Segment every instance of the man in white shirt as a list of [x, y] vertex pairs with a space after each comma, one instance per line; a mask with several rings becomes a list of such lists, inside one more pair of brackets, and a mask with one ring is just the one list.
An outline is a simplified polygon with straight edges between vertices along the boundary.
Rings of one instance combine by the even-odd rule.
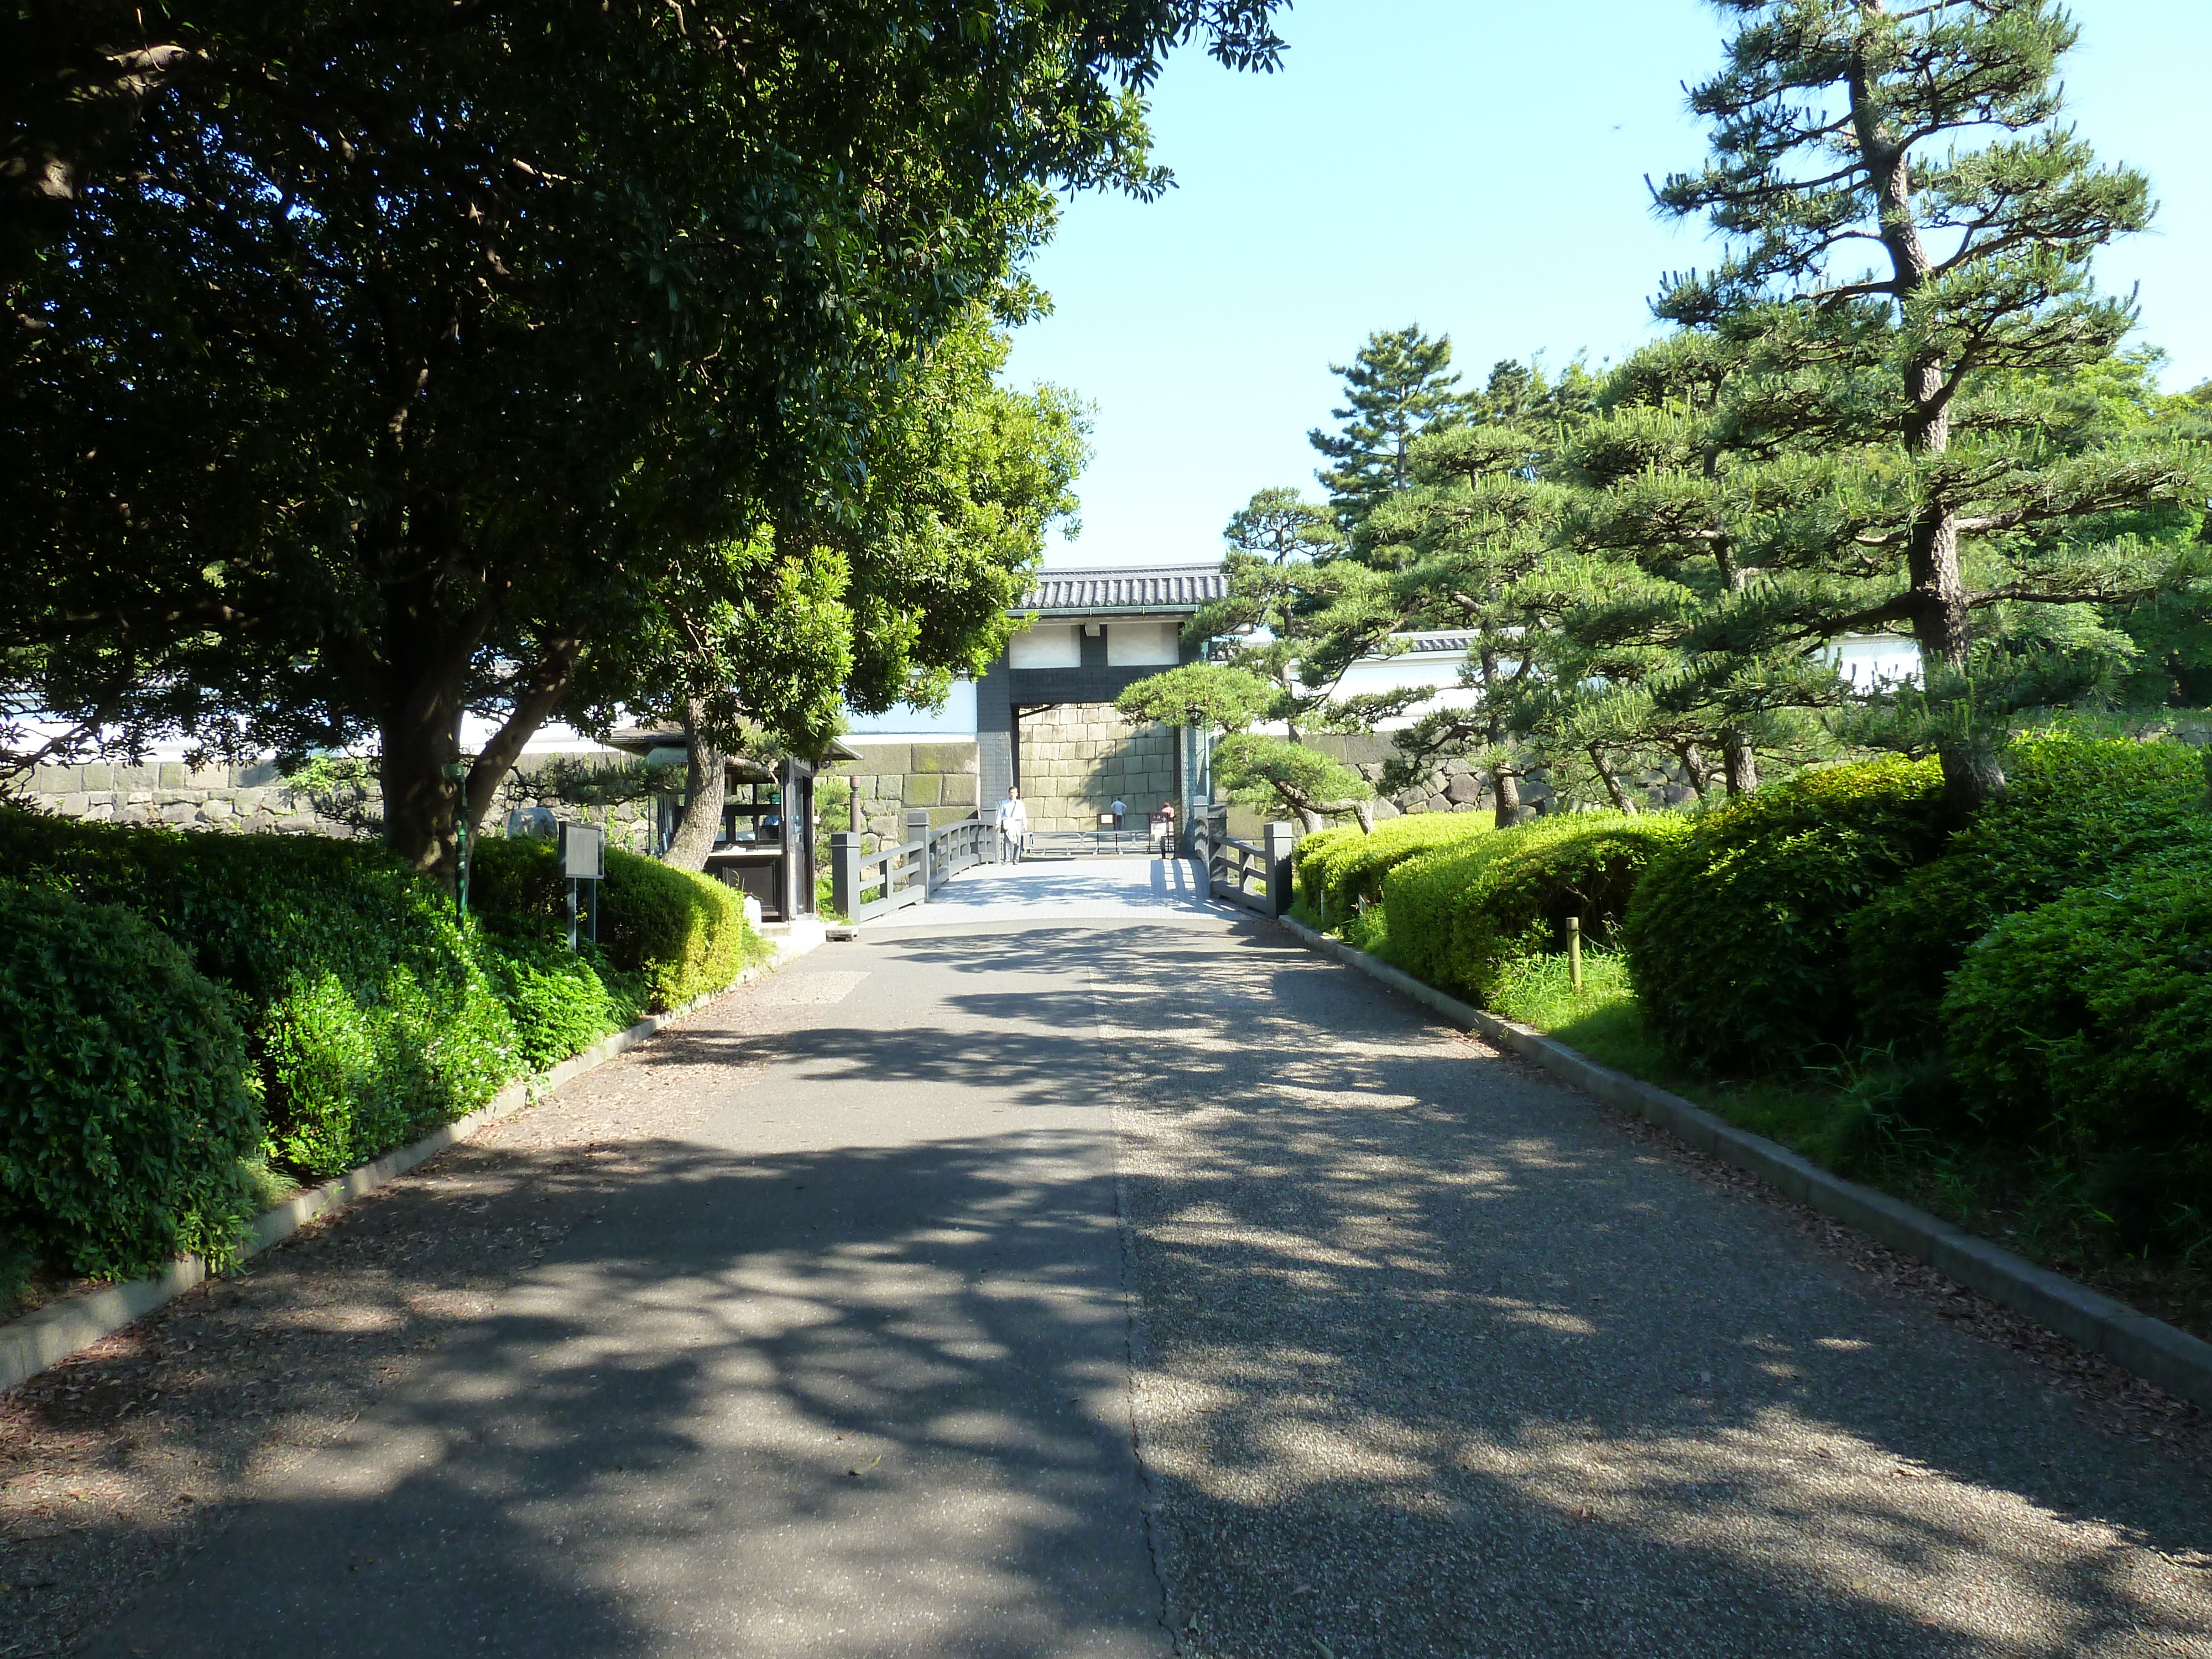
[[1000, 835], [1000, 862], [1018, 862], [1022, 840], [1028, 830], [1026, 810], [1018, 787], [1010, 786], [1006, 796], [997, 809], [997, 823]]

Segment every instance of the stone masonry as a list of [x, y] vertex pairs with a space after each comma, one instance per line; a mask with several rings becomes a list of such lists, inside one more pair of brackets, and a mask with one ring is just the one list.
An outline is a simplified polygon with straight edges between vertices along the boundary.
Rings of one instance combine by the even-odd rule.
[[[83, 819], [233, 833], [313, 834], [338, 838], [377, 835], [382, 823], [380, 787], [374, 776], [315, 784], [289, 781], [271, 763], [194, 768], [173, 760], [134, 765], [118, 763], [39, 767], [11, 792], [12, 798], [38, 810]], [[613, 844], [641, 853], [650, 850], [652, 806], [648, 800], [586, 807], [538, 793], [533, 787], [534, 757], [528, 757], [499, 787], [484, 827], [487, 835], [500, 835], [508, 811], [544, 805], [562, 820], [592, 822], [605, 829]]]
[[1176, 781], [1174, 729], [1158, 723], [1132, 724], [1108, 703], [1071, 703], [1021, 714], [1018, 771], [1032, 830], [1089, 830], [1117, 798], [1125, 803], [1129, 823], [1136, 824], [1175, 793]]
[[[823, 776], [850, 779], [858, 795], [862, 818], [864, 851], [872, 852], [904, 840], [904, 814], [912, 808], [927, 809], [933, 827], [965, 818], [978, 809], [978, 746], [974, 739], [915, 742], [878, 741], [858, 736], [844, 739], [862, 758], [825, 769]], [[821, 812], [824, 831], [848, 829], [848, 821], [824, 808]]]

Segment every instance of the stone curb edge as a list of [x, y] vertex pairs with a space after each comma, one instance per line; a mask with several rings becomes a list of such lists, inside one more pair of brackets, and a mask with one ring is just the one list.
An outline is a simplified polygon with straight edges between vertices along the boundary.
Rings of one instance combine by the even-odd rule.
[[1420, 1002], [1459, 1028], [1478, 1032], [1606, 1104], [1641, 1115], [1696, 1149], [1763, 1178], [1786, 1196], [1856, 1228], [1879, 1242], [1936, 1267], [1959, 1283], [2111, 1360], [2183, 1399], [2212, 1411], [2212, 1345], [1877, 1190], [1844, 1179], [1771, 1139], [1740, 1128], [1686, 1099], [1600, 1063], [1535, 1030], [1456, 1000], [1372, 956], [1285, 917], [1280, 925], [1304, 944]]
[[[524, 1109], [575, 1078], [611, 1060], [711, 1000], [775, 969], [820, 941], [811, 939], [779, 951], [776, 961], [748, 969], [729, 986], [665, 1012], [648, 1017], [534, 1077], [510, 1085], [481, 1109], [368, 1164], [261, 1213], [241, 1248], [241, 1260], [258, 1255], [489, 1126]], [[125, 1327], [204, 1281], [210, 1274], [201, 1258], [185, 1255], [165, 1272], [72, 1297], [0, 1325], [0, 1393], [10, 1389]]]

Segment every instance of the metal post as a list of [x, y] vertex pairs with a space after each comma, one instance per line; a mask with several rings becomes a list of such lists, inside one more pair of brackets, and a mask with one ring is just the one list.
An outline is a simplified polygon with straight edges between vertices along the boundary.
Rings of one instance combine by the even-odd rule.
[[568, 882], [568, 945], [572, 953], [577, 952], [579, 942], [579, 880], [571, 877]]
[[1566, 921], [1571, 983], [1573, 990], [1579, 996], [1583, 988], [1582, 938], [1579, 916], [1569, 916]]
[[920, 845], [914, 856], [917, 870], [912, 880], [920, 887], [926, 902], [931, 886], [930, 849], [931, 819], [926, 808], [909, 809], [905, 816], [906, 840], [911, 842], [918, 842]]
[[1296, 839], [1295, 826], [1286, 822], [1274, 822], [1265, 824], [1263, 836], [1267, 874], [1268, 915], [1277, 917], [1285, 915], [1291, 905], [1292, 854]]
[[830, 854], [833, 908], [849, 921], [854, 918], [859, 896], [860, 871], [862, 852], [860, 834], [851, 831], [835, 831], [830, 836]]

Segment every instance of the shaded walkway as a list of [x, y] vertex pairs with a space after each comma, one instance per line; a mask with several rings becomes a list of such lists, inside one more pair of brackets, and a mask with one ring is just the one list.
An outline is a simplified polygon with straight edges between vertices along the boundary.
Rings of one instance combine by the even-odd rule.
[[511, 1158], [543, 1160], [542, 1208], [567, 1231], [335, 1443], [271, 1468], [230, 1532], [127, 1608], [92, 1650], [185, 1658], [297, 1650], [338, 1656], [1208, 1656], [2212, 1654], [2212, 1487], [2172, 1459], [2083, 1425], [2027, 1364], [1881, 1294], [1778, 1222], [1650, 1151], [1589, 1103], [1455, 1035], [1267, 927], [1185, 908], [1145, 918], [878, 933], [823, 949], [498, 1129]]

